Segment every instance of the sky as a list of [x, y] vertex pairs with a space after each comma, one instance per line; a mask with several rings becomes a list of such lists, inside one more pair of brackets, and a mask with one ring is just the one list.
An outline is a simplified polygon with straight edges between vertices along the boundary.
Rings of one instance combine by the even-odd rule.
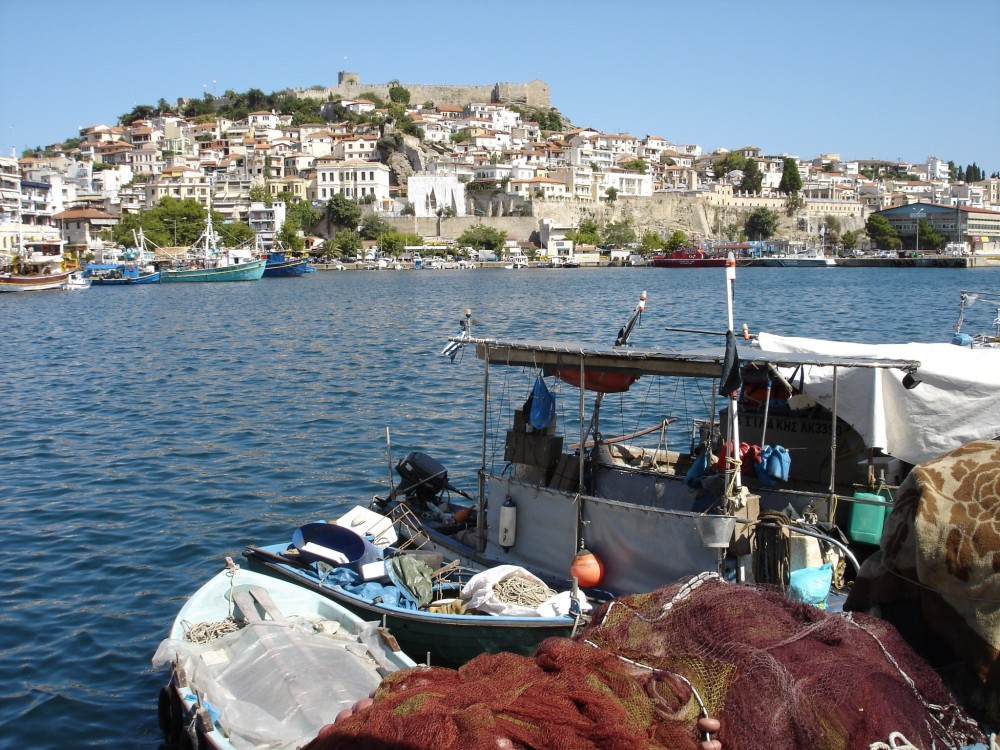
[[656, 135], [678, 144], [697, 144], [705, 151], [756, 146], [768, 155], [788, 155], [808, 159], [832, 152], [845, 160], [875, 158], [920, 163], [932, 156], [964, 166], [975, 163], [988, 174], [1000, 171], [1000, 3], [996, 0], [717, 0], [615, 0], [471, 2], [409, 0], [347, 1], [177, 0], [104, 0], [95, 6], [62, 0], [0, 0], [0, 27], [6, 29], [0, 51], [0, 154], [75, 138], [81, 126], [114, 123], [136, 105], [255, 88], [267, 92], [336, 84], [338, 70], [359, 72], [362, 83], [484, 84], [538, 80], [549, 83], [553, 106], [574, 125], [641, 137]]

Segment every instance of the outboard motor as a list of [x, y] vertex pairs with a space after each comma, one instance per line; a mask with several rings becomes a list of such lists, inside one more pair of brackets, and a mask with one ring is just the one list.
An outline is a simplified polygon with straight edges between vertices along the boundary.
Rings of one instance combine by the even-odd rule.
[[421, 452], [410, 452], [396, 464], [396, 471], [401, 479], [400, 485], [395, 489], [395, 495], [402, 494], [409, 499], [415, 498], [425, 503], [436, 502], [439, 495], [446, 489], [456, 490], [448, 482], [447, 471], [443, 465], [431, 456]]

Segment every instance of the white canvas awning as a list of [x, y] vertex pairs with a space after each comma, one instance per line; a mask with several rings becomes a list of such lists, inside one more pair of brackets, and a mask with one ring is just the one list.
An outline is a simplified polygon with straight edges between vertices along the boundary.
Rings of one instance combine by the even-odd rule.
[[[861, 434], [868, 445], [913, 464], [925, 462], [974, 439], [991, 439], [1000, 435], [1000, 349], [973, 349], [947, 344], [916, 343], [875, 345], [781, 336], [761, 333], [757, 340], [763, 351], [796, 354], [819, 354], [840, 357], [873, 357], [917, 360], [921, 365], [913, 376], [920, 384], [909, 390], [903, 384], [904, 370], [837, 367], [838, 392], [837, 413]], [[830, 409], [833, 401], [833, 367], [802, 365], [804, 392]]]

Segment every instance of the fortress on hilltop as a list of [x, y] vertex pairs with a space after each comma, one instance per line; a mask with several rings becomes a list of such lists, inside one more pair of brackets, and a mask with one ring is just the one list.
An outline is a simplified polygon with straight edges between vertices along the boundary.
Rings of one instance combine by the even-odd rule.
[[[464, 106], [471, 103], [508, 103], [547, 108], [552, 106], [549, 85], [543, 81], [536, 79], [526, 83], [496, 83], [492, 85], [455, 85], [398, 83], [410, 92], [410, 104], [418, 104], [430, 101], [437, 105]], [[390, 83], [362, 84], [359, 73], [340, 71], [338, 75], [338, 84], [334, 87], [290, 90], [300, 98], [319, 98], [325, 100], [332, 98], [357, 99], [362, 93], [373, 93], [384, 100], [388, 100]]]

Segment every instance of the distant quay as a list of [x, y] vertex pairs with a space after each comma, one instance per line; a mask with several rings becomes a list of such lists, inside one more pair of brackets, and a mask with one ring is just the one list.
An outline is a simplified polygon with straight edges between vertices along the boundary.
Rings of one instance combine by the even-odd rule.
[[338, 85], [331, 87], [314, 87], [306, 89], [292, 88], [291, 92], [300, 98], [318, 98], [324, 100], [332, 98], [357, 99], [364, 93], [372, 93], [385, 100], [389, 100], [389, 88], [398, 84], [409, 91], [411, 105], [431, 101], [436, 105], [464, 106], [473, 103], [498, 103], [523, 104], [532, 107], [548, 108], [552, 106], [550, 87], [546, 82], [537, 79], [524, 83], [506, 83], [500, 82], [490, 85], [469, 85], [423, 84], [397, 82], [383, 83], [362, 83], [359, 72], [340, 71], [338, 75]]

